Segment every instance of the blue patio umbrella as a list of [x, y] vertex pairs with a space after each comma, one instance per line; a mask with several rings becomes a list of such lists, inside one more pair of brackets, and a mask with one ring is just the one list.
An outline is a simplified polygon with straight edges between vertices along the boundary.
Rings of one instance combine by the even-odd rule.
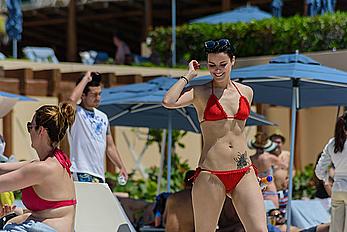
[[326, 13], [333, 13], [335, 8], [336, 0], [306, 0], [307, 8], [307, 15], [310, 16], [322, 15]]
[[335, 8], [336, 0], [322, 0], [322, 14], [327, 13], [333, 13]]
[[282, 12], [283, 0], [272, 0], [272, 15], [275, 17], [280, 17], [282, 16]]
[[21, 4], [21, 0], [6, 0], [6, 3], [8, 11], [8, 17], [6, 23], [6, 30], [7, 34], [9, 37], [13, 42], [13, 57], [17, 59], [17, 41], [21, 40], [22, 26], [22, 17]]
[[[162, 106], [162, 99], [167, 91], [178, 79], [164, 77], [160, 77], [145, 83], [141, 83], [133, 84], [117, 87], [108, 88], [103, 90], [101, 98], [102, 100], [99, 108], [108, 115], [109, 119], [111, 125], [156, 128], [168, 128], [168, 154], [171, 154], [171, 137], [172, 129], [177, 129], [199, 133], [200, 129], [198, 118], [195, 109], [191, 106], [178, 109], [167, 109]], [[252, 112], [250, 117], [247, 122], [247, 125], [274, 125], [273, 123], [268, 121], [262, 116]], [[168, 193], [170, 190], [170, 181], [169, 177], [171, 164], [170, 155], [168, 158]]]
[[[297, 110], [304, 108], [318, 106], [334, 106], [347, 105], [347, 72], [342, 71], [324, 66], [312, 59], [303, 55], [295, 54], [283, 55], [273, 58], [269, 64], [259, 65], [232, 70], [232, 78], [238, 81], [246, 84], [252, 87], [254, 91], [254, 101], [258, 103], [263, 103], [291, 107], [292, 112], [290, 158], [289, 189], [289, 195], [287, 213], [287, 229], [291, 223], [291, 210], [292, 188], [293, 184], [292, 175], [294, 156], [296, 117]], [[205, 83], [211, 80], [209, 76], [205, 76], [191, 81], [190, 85], [197, 85]]]
[[272, 16], [272, 15], [266, 12], [262, 11], [257, 7], [253, 6], [243, 6], [245, 7], [240, 7], [235, 9], [231, 11], [223, 12], [211, 15], [196, 19], [189, 21], [192, 23], [205, 23], [212, 24], [227, 23], [246, 22], [250, 22], [253, 20], [260, 20], [273, 17]]
[[6, 92], [0, 91], [0, 96], [3, 97], [14, 99], [16, 99], [20, 101], [36, 101], [35, 99], [21, 95], [14, 94]]

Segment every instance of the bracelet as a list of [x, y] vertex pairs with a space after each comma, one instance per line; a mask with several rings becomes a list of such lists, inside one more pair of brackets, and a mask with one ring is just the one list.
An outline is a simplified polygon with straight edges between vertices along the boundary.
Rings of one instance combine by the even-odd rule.
[[180, 79], [184, 79], [186, 82], [187, 85], [189, 82], [188, 80], [185, 76], [181, 76]]

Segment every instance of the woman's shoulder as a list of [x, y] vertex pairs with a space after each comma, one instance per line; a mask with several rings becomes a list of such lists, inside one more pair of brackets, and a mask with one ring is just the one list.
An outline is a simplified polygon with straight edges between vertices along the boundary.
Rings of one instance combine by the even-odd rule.
[[197, 85], [192, 87], [194, 90], [194, 92], [203, 93], [205, 93], [207, 91], [211, 91], [211, 82], [206, 83], [201, 85]]
[[235, 84], [240, 91], [246, 94], [247, 93], [253, 93], [253, 89], [249, 86], [242, 83], [236, 82], [234, 81]]
[[243, 96], [247, 97], [248, 101], [251, 102], [253, 98], [253, 89], [251, 87], [241, 83], [235, 82], [234, 82], [236, 86], [240, 92]]
[[335, 143], [335, 138], [333, 137], [329, 139], [327, 145], [328, 146], [333, 146]]

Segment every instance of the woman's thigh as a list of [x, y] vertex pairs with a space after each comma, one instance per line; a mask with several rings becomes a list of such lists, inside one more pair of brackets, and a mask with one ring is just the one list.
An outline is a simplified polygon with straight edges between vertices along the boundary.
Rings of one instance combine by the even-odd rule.
[[201, 172], [198, 177], [195, 181], [193, 185], [192, 194], [192, 198], [194, 215], [194, 219], [195, 231], [204, 232], [204, 231], [208, 232], [215, 231], [217, 226], [218, 221], [223, 205], [225, 198], [225, 190], [224, 186], [219, 179], [215, 175], [205, 172]]
[[261, 231], [267, 231], [266, 220], [266, 216], [264, 203], [261, 191], [256, 177], [253, 168], [250, 172], [245, 174], [238, 184], [234, 190], [231, 195], [235, 208], [247, 232], [248, 231], [256, 232]]

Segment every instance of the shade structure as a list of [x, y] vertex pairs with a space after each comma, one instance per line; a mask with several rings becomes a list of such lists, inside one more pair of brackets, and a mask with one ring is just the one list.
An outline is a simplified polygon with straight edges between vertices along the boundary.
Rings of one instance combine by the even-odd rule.
[[17, 101], [35, 101], [34, 99], [20, 95], [13, 94], [5, 92], [0, 91], [0, 118], [4, 117], [6, 114], [12, 110]]
[[[233, 70], [231, 75], [234, 80], [244, 83], [252, 87], [254, 91], [254, 101], [258, 103], [263, 103], [291, 107], [292, 111], [291, 134], [289, 182], [289, 195], [287, 213], [288, 218], [287, 225], [288, 230], [291, 222], [291, 206], [293, 179], [292, 181], [293, 173], [292, 172], [293, 168], [295, 139], [296, 117], [297, 110], [308, 107], [321, 106], [332, 106], [347, 105], [347, 72], [324, 66], [312, 59], [303, 55], [297, 54], [287, 54], [273, 58], [269, 64], [259, 65], [243, 68]], [[211, 80], [209, 76], [205, 76], [194, 80], [189, 84], [194, 85], [199, 85], [207, 82]]]
[[[159, 128], [168, 129], [168, 149], [171, 149], [171, 138], [172, 129], [177, 129], [199, 133], [200, 129], [198, 118], [195, 109], [191, 106], [178, 109], [167, 109], [161, 105], [164, 96], [167, 91], [178, 79], [163, 77], [159, 77], [148, 82], [133, 84], [117, 87], [108, 88], [103, 90], [101, 98], [102, 100], [99, 108], [108, 115], [111, 126], [127, 126], [138, 127]], [[273, 123], [268, 121], [262, 116], [252, 112], [247, 124], [248, 125], [274, 125]], [[168, 170], [168, 193], [170, 190], [170, 170]], [[168, 162], [170, 162], [171, 155], [168, 155]], [[171, 154], [171, 150], [169, 150], [167, 154]], [[168, 163], [168, 169], [171, 167]]]
[[258, 7], [252, 6], [243, 6], [245, 7], [240, 7], [230, 11], [214, 14], [200, 18], [195, 19], [190, 21], [192, 23], [205, 23], [212, 24], [227, 23], [246, 22], [250, 22], [253, 20], [260, 20], [273, 17], [272, 16], [272, 15], [264, 11], [261, 11]]

